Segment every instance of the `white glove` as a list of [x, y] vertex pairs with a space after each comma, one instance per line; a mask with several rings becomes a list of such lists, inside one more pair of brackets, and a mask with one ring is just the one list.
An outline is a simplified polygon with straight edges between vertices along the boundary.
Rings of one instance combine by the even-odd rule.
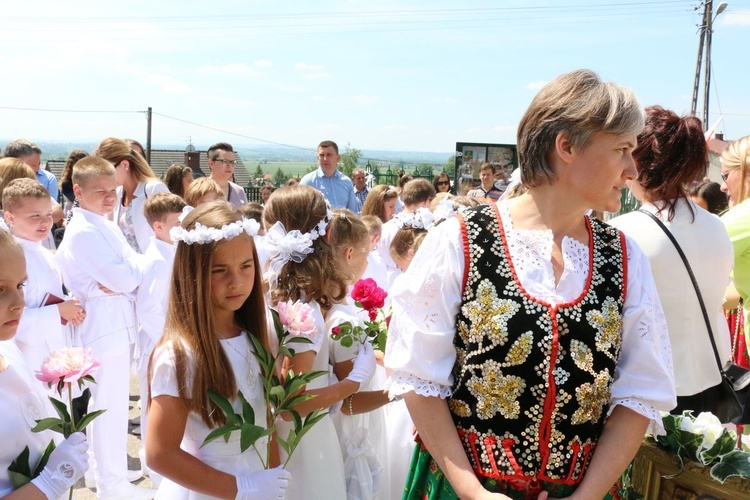
[[273, 500], [284, 499], [286, 494], [286, 489], [292, 477], [290, 472], [280, 467], [255, 472], [242, 476], [236, 476], [237, 493], [236, 500]]
[[353, 361], [353, 368], [346, 378], [347, 379], [360, 384], [360, 385], [370, 380], [375, 373], [376, 365], [376, 360], [373, 348], [371, 344], [367, 342], [359, 345], [357, 357]]
[[64, 495], [85, 473], [88, 469], [88, 443], [84, 434], [77, 432], [72, 434], [58, 446], [51, 454], [46, 465], [38, 477], [30, 481], [49, 499], [57, 499]]

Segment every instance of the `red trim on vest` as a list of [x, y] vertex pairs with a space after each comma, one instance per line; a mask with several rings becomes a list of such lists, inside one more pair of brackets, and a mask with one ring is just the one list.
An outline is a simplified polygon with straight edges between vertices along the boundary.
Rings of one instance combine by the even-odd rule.
[[471, 261], [470, 260], [470, 251], [468, 239], [468, 234], [465, 220], [461, 214], [457, 214], [456, 216], [459, 221], [461, 233], [461, 238], [464, 250], [463, 252], [464, 258], [464, 271], [462, 281], [462, 286], [461, 290], [463, 295], [468, 280]]

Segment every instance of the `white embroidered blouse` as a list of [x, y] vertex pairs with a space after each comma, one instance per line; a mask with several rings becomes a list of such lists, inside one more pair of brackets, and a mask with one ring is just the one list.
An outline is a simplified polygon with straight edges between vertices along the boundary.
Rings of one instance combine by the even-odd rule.
[[[393, 311], [385, 360], [386, 367], [393, 371], [388, 383], [390, 398], [412, 391], [425, 396], [450, 397], [453, 380], [451, 373], [456, 357], [454, 344], [455, 320], [461, 304], [462, 282], [465, 267], [463, 243], [458, 219], [453, 218], [430, 231], [405, 274], [398, 279], [391, 291]], [[676, 405], [675, 386], [670, 345], [666, 324], [647, 258], [632, 239], [626, 237], [627, 261], [627, 289], [623, 312], [623, 336], [621, 356], [616, 368], [609, 412], [617, 405], [623, 405], [650, 419], [648, 432], [657, 435], [664, 432], [659, 411], [668, 411]], [[575, 300], [583, 291], [588, 277], [589, 253], [587, 246], [572, 238], [564, 238], [562, 247], [564, 270], [556, 286], [551, 259], [553, 239], [551, 230], [514, 230], [506, 201], [498, 204], [507, 239], [509, 252], [521, 284], [530, 295], [553, 304]]]

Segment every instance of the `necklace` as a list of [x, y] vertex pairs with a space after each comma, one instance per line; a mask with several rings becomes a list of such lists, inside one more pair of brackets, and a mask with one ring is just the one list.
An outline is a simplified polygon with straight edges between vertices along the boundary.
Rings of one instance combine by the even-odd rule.
[[[254, 372], [254, 367], [257, 365], [250, 360], [254, 356], [250, 351], [250, 340], [242, 337], [248, 336], [247, 332], [242, 331], [239, 336], [226, 339], [225, 338], [222, 344], [228, 346], [243, 359], [247, 362], [243, 365], [240, 363], [236, 364], [233, 368], [235, 372], [239, 369], [245, 370], [245, 376], [246, 384], [250, 391], [246, 396], [256, 395], [260, 386], [257, 375]], [[241, 338], [244, 340], [245, 350], [245, 355], [233, 345], [233, 341]], [[235, 375], [239, 380], [239, 374], [235, 373]]]

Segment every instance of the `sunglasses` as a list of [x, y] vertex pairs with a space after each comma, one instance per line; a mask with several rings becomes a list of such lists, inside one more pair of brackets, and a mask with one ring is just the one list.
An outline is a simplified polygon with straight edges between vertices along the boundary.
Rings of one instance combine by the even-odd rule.
[[438, 186], [449, 185], [450, 185], [450, 181], [438, 181], [437, 184]]

